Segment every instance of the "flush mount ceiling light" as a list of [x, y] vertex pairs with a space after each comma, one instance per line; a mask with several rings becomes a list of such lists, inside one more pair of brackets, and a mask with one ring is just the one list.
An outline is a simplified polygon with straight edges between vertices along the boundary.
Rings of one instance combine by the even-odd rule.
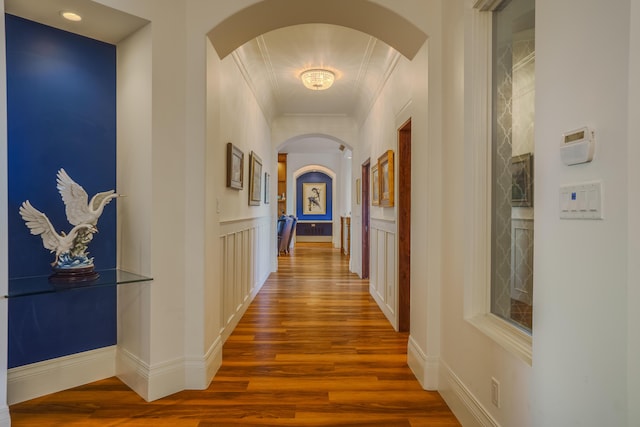
[[311, 90], [325, 90], [332, 86], [335, 79], [335, 74], [329, 70], [323, 69], [310, 69], [301, 73], [300, 77], [305, 87]]
[[82, 17], [78, 14], [74, 12], [70, 11], [62, 11], [61, 10], [60, 15], [67, 20], [75, 22], [81, 21]]

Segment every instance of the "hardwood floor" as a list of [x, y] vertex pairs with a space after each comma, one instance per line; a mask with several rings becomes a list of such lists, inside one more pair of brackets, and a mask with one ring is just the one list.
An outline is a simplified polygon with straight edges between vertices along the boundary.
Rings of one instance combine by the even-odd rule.
[[161, 426], [194, 427], [237, 426], [454, 426], [460, 425], [437, 392], [423, 391], [406, 364], [407, 334], [394, 331], [367, 292], [369, 283], [348, 272], [348, 259], [324, 244], [299, 244], [291, 254], [279, 257], [279, 271], [271, 275], [224, 346], [223, 365], [206, 391], [183, 391], [150, 403], [145, 402], [115, 377], [15, 405], [10, 406], [13, 426]]

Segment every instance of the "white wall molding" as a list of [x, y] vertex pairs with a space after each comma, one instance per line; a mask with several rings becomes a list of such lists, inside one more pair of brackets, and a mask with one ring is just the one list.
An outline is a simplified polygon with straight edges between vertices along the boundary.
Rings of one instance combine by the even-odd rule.
[[189, 357], [185, 358], [185, 385], [186, 389], [201, 390], [206, 389], [217, 371], [220, 367], [222, 362], [222, 349], [223, 343], [220, 335], [210, 347], [203, 357]]
[[115, 375], [115, 362], [116, 346], [107, 347], [13, 368], [8, 371], [7, 390], [7, 400], [9, 405], [21, 402], [109, 377]]
[[11, 422], [9, 410], [8, 406], [4, 406], [0, 407], [0, 427], [9, 427], [11, 426]]
[[410, 336], [408, 341], [407, 354], [407, 362], [410, 368], [421, 385], [424, 390], [438, 390], [439, 381], [439, 373], [440, 361], [439, 357], [430, 357], [422, 350], [417, 342]]
[[442, 361], [440, 363], [440, 371], [441, 377], [439, 391], [462, 425], [466, 427], [500, 427], [500, 425], [490, 414], [473, 394], [447, 364]]
[[270, 234], [273, 229], [271, 216], [244, 221], [229, 221], [221, 223], [219, 239], [222, 271], [221, 275], [222, 279], [221, 330], [221, 346], [231, 333], [271, 272], [268, 258], [260, 258], [259, 254], [268, 253], [276, 248], [270, 248]]
[[178, 358], [150, 365], [146, 363], [125, 349], [118, 348], [116, 359], [117, 376], [128, 386], [147, 401], [152, 401], [166, 396], [184, 389], [185, 367], [185, 358]]
[[397, 243], [396, 226], [395, 221], [381, 221], [372, 219], [370, 226], [370, 247], [371, 253], [370, 264], [372, 267], [370, 273], [370, 293], [378, 305], [393, 327], [397, 330], [399, 321], [398, 316], [398, 294], [396, 266], [397, 262]]

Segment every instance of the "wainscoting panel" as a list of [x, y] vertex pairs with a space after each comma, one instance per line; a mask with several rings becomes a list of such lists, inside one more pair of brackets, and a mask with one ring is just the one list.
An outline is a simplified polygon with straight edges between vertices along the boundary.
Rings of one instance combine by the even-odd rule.
[[371, 257], [370, 264], [372, 267], [370, 277], [370, 292], [385, 315], [394, 328], [398, 329], [397, 303], [398, 299], [397, 278], [397, 254], [396, 242], [397, 238], [395, 221], [377, 219], [371, 218], [371, 229], [370, 250]]
[[270, 226], [276, 222], [270, 217], [222, 222], [220, 238], [222, 273], [222, 302], [221, 318], [222, 329], [221, 334], [224, 343], [270, 273], [270, 255], [275, 249], [275, 244], [271, 245], [271, 235], [275, 228]]
[[512, 219], [511, 234], [512, 238], [511, 249], [511, 298], [532, 306], [533, 268], [533, 231], [534, 221], [531, 219]]

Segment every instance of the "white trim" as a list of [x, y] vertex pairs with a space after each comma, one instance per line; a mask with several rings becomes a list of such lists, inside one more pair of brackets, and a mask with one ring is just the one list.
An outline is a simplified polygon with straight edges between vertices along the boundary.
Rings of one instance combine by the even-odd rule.
[[466, 320], [508, 351], [527, 363], [528, 365], [532, 366], [532, 336], [501, 318], [492, 314], [485, 314], [473, 317]]
[[115, 376], [115, 363], [116, 345], [102, 348], [18, 367], [9, 369], [7, 383], [7, 400], [9, 405], [82, 385], [105, 378]]
[[184, 358], [178, 358], [151, 365], [146, 363], [125, 349], [118, 348], [116, 359], [116, 365], [118, 374], [118, 378], [144, 399], [149, 402], [167, 396], [176, 392], [184, 390], [185, 367], [185, 362]]
[[0, 407], [0, 427], [9, 427], [11, 426], [11, 422], [9, 410], [8, 406], [4, 406]]
[[189, 357], [185, 358], [185, 388], [195, 390], [204, 390], [208, 387], [212, 379], [222, 364], [222, 341], [221, 336], [218, 336], [205, 355], [201, 357]]
[[459, 421], [466, 427], [500, 427], [500, 425], [473, 394], [457, 376], [446, 363], [441, 362], [440, 369], [442, 376], [441, 382], [442, 386], [439, 391], [445, 401]]
[[466, 202], [465, 233], [468, 238], [465, 257], [464, 313], [465, 319], [498, 344], [530, 365], [532, 364], [532, 341], [531, 336], [503, 319], [491, 314], [491, 258], [491, 132], [491, 72], [492, 38], [492, 14], [474, 9], [472, 13], [471, 28], [465, 43], [468, 47], [466, 54], [471, 66], [465, 68], [465, 87], [470, 88], [465, 104], [465, 116], [470, 118], [465, 124], [465, 164]]
[[438, 390], [439, 386], [439, 376], [440, 364], [441, 362], [439, 357], [428, 357], [424, 351], [420, 347], [411, 335], [408, 340], [407, 353], [407, 363], [424, 390]]

